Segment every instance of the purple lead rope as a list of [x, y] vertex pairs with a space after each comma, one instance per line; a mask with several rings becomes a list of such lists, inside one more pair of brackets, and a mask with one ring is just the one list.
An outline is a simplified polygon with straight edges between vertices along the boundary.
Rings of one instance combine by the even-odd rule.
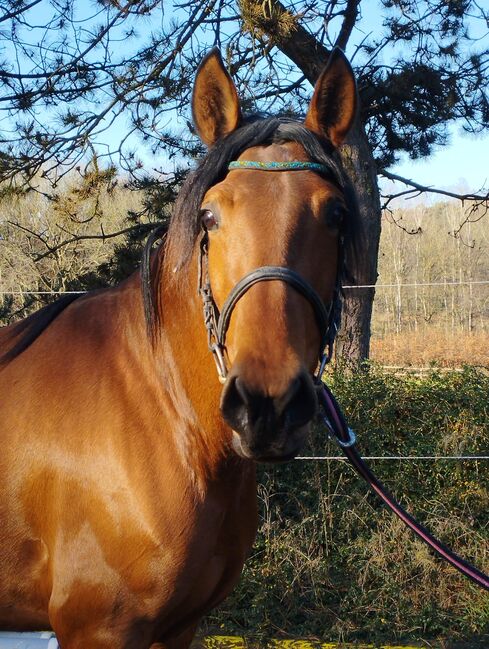
[[363, 460], [354, 446], [355, 439], [353, 433], [348, 427], [342, 412], [335, 398], [327, 386], [322, 383], [318, 390], [318, 398], [330, 429], [350, 462], [358, 473], [398, 517], [421, 539], [460, 572], [483, 588], [489, 591], [489, 576], [476, 568], [447, 548], [403, 509], [400, 505], [389, 493]]

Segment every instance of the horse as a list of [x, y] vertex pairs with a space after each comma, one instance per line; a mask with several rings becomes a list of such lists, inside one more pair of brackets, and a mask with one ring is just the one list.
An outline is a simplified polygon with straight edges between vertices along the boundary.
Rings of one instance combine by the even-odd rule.
[[157, 234], [148, 242], [141, 269], [116, 286], [75, 297], [67, 296], [20, 321], [0, 329], [0, 629], [22, 631], [48, 629], [55, 632], [61, 649], [186, 649], [191, 643], [201, 618], [224, 599], [236, 585], [257, 531], [256, 462], [283, 462], [296, 456], [306, 439], [318, 404], [313, 378], [323, 346], [331, 346], [338, 319], [339, 283], [354, 245], [355, 199], [336, 152], [348, 133], [357, 113], [356, 83], [350, 65], [341, 50], [334, 50], [314, 89], [304, 122], [277, 117], [243, 116], [235, 86], [217, 50], [212, 50], [199, 65], [193, 88], [192, 111], [196, 132], [209, 151], [182, 185], [167, 232], [157, 247]]

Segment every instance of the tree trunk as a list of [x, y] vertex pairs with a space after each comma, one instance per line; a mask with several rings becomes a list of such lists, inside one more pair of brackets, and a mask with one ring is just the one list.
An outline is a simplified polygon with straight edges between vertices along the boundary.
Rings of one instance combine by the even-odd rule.
[[[358, 120], [345, 144], [339, 149], [344, 167], [356, 191], [359, 207], [363, 233], [355, 263], [351, 265], [350, 271], [357, 285], [375, 285], [377, 278], [377, 266], [381, 224], [381, 210], [376, 167], [363, 126]], [[358, 366], [369, 357], [371, 318], [375, 288], [363, 288], [361, 289], [346, 289], [341, 329], [338, 336], [336, 348], [336, 359], [340, 364], [352, 367]]]

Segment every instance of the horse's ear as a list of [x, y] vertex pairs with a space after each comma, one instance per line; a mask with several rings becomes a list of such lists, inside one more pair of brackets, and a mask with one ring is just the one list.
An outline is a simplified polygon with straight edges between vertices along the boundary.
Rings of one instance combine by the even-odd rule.
[[315, 86], [313, 95], [305, 121], [307, 127], [323, 136], [327, 136], [333, 145], [337, 147], [343, 142], [355, 119], [358, 106], [356, 84], [353, 71], [348, 60], [340, 48], [335, 48], [332, 52], [326, 67], [321, 74]]
[[213, 48], [202, 61], [198, 69], [194, 85], [192, 100], [192, 111], [194, 124], [200, 138], [208, 147], [212, 146], [215, 142], [237, 128], [241, 119], [241, 112], [237, 93], [234, 83], [225, 68], [218, 48]]

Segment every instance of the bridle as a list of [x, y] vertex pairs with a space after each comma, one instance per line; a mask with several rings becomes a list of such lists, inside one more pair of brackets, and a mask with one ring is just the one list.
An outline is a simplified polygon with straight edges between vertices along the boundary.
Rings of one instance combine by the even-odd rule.
[[[256, 268], [240, 279], [230, 292], [220, 311], [213, 296], [208, 269], [208, 252], [209, 242], [208, 233], [204, 230], [200, 244], [198, 284], [198, 290], [203, 302], [204, 321], [207, 333], [208, 346], [213, 356], [216, 365], [219, 381], [223, 384], [227, 378], [228, 370], [226, 360], [226, 337], [232, 314], [238, 302], [252, 286], [260, 282], [279, 281], [286, 283], [307, 299], [313, 309], [320, 334], [320, 344], [318, 352], [319, 368], [316, 379], [321, 376], [331, 357], [334, 341], [338, 328], [341, 305], [340, 292], [340, 276], [338, 272], [332, 300], [326, 305], [315, 289], [297, 271], [281, 266], [264, 266]], [[251, 169], [269, 171], [295, 171], [310, 170], [327, 175], [332, 175], [326, 164], [304, 161], [278, 162], [264, 162], [239, 160], [229, 163], [228, 169]], [[340, 248], [343, 241], [340, 236]], [[341, 253], [338, 258], [343, 259]]]
[[[356, 471], [399, 518], [422, 540], [460, 572], [483, 588], [489, 591], [489, 576], [473, 566], [446, 547], [408, 513], [402, 507], [375, 476], [356, 449], [356, 435], [348, 426], [340, 407], [330, 390], [321, 380], [326, 364], [330, 360], [341, 312], [341, 288], [339, 270], [332, 300], [327, 306], [312, 286], [296, 272], [288, 268], [279, 266], [262, 266], [246, 274], [233, 288], [219, 311], [212, 293], [208, 269], [208, 235], [205, 230], [201, 239], [199, 259], [198, 290], [203, 302], [204, 321], [207, 332], [208, 346], [214, 358], [220, 382], [225, 384], [228, 373], [225, 342], [232, 314], [238, 302], [253, 285], [265, 281], [284, 281], [308, 300], [314, 311], [321, 338], [318, 359], [319, 368], [313, 378], [315, 384], [321, 416], [330, 437], [336, 441]], [[331, 176], [331, 169], [321, 163], [297, 161], [287, 162], [264, 162], [240, 160], [229, 163], [229, 169], [250, 169], [270, 171], [310, 170]], [[340, 269], [343, 259], [342, 243], [340, 239]]]

